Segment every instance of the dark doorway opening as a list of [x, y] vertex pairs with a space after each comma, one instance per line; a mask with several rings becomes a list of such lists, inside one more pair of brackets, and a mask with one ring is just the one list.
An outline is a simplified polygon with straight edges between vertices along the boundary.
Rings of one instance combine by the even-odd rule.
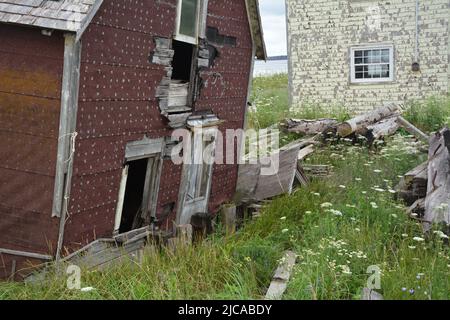
[[194, 46], [191, 44], [179, 41], [173, 40], [172, 44], [172, 48], [174, 51], [174, 55], [172, 65], [173, 69], [172, 74], [172, 80], [179, 80], [185, 82], [190, 82], [191, 80], [192, 61], [193, 61]]
[[120, 233], [125, 233], [140, 227], [135, 224], [141, 220], [145, 183], [148, 161], [148, 159], [141, 159], [143, 160], [132, 161], [128, 163], [129, 168], [123, 207], [120, 229]]

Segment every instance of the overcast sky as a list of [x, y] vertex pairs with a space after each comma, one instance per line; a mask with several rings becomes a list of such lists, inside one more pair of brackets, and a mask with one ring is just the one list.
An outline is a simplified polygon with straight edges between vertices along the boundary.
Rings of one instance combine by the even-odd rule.
[[269, 56], [286, 55], [287, 53], [286, 29], [285, 10], [285, 0], [260, 0], [260, 7], [262, 19], [264, 36], [266, 44], [267, 52]]

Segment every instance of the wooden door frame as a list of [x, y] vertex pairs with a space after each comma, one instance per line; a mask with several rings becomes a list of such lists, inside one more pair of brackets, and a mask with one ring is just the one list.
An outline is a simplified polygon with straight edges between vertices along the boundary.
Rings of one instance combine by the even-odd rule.
[[122, 218], [123, 208], [126, 191], [126, 187], [128, 179], [129, 162], [145, 159], [148, 159], [146, 173], [143, 195], [143, 203], [146, 207], [146, 211], [149, 218], [156, 218], [157, 203], [159, 195], [159, 188], [162, 171], [165, 145], [165, 138], [154, 139], [150, 139], [145, 136], [142, 140], [132, 142], [127, 144], [125, 154], [125, 164], [123, 170], [118, 194], [118, 198], [115, 216], [115, 221], [113, 234], [118, 234], [119, 232]]
[[[181, 220], [184, 208], [186, 203], [186, 199], [189, 183], [189, 177], [190, 179], [192, 165], [188, 164], [184, 164], [183, 167], [181, 180], [180, 185], [180, 189], [178, 201], [176, 221], [176, 225], [179, 225]], [[204, 132], [209, 131], [214, 131], [214, 151], [217, 146], [216, 142], [217, 138], [218, 128], [217, 126], [210, 126], [208, 127], [194, 127], [190, 129], [192, 130], [191, 137], [193, 146], [195, 142], [194, 139], [196, 133], [200, 130]], [[214, 160], [209, 169], [209, 178], [204, 199], [206, 202], [206, 208], [208, 208], [211, 193], [213, 173], [214, 171]], [[194, 156], [194, 147], [191, 153], [191, 160]]]

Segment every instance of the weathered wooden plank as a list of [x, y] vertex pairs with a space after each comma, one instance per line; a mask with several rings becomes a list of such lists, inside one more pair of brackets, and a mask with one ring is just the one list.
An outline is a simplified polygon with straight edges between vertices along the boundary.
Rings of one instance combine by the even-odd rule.
[[301, 161], [303, 160], [311, 154], [315, 152], [315, 150], [314, 145], [310, 145], [306, 147], [302, 149], [301, 149], [298, 155], [298, 160]]
[[50, 261], [53, 260], [53, 257], [49, 255], [42, 254], [36, 253], [27, 252], [23, 251], [6, 249], [4, 248], [0, 248], [0, 254], [4, 254], [8, 255], [17, 256], [35, 259], [40, 260]]
[[450, 226], [450, 154], [448, 146], [450, 145], [450, 138], [449, 129], [446, 128], [433, 135], [430, 139], [428, 175], [428, 190], [425, 205], [424, 229], [427, 231], [431, 229], [433, 223], [444, 223]]
[[295, 265], [297, 259], [297, 255], [291, 251], [286, 251], [276, 271], [271, 284], [265, 296], [265, 300], [281, 300], [284, 293], [287, 288], [288, 282], [290, 279], [292, 271]]

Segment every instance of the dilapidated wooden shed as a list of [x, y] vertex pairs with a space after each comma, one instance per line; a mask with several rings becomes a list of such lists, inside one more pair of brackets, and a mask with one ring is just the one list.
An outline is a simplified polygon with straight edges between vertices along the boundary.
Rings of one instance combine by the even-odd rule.
[[[35, 264], [60, 258], [100, 238], [109, 238], [152, 224], [162, 229], [172, 230], [173, 225], [187, 223], [194, 212], [215, 212], [222, 203], [229, 201], [235, 192], [238, 169], [237, 165], [209, 165], [195, 166], [174, 164], [168, 154], [174, 143], [170, 137], [174, 128], [191, 128], [190, 123], [205, 124], [207, 134], [215, 135], [220, 130], [243, 128], [244, 124], [254, 58], [266, 59], [257, 0], [0, 0], [0, 278], [26, 274], [28, 263]], [[196, 176], [199, 183], [190, 183]]]

